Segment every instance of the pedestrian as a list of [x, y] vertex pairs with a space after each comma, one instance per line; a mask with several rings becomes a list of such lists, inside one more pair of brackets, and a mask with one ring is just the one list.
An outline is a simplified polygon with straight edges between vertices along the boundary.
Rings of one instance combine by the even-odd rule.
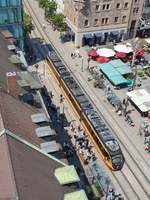
[[71, 131], [74, 132], [75, 130], [75, 126], [74, 128], [73, 124], [71, 124]]
[[61, 93], [60, 96], [60, 103], [62, 103], [64, 98], [63, 99], [63, 95]]
[[91, 59], [89, 56], [87, 60], [88, 63], [87, 70], [89, 70], [89, 66]]
[[119, 194], [118, 196], [118, 200], [124, 200], [124, 198], [122, 194]]
[[50, 93], [50, 98], [54, 98], [52, 97], [54, 96], [51, 90], [50, 92], [49, 95]]
[[42, 25], [44, 30], [46, 27], [46, 25], [43, 23]]
[[74, 55], [71, 51], [71, 57], [73, 60], [74, 56]]
[[78, 127], [78, 132], [82, 131], [80, 124]]
[[80, 57], [79, 50], [77, 48], [75, 51], [75, 55], [79, 57]]

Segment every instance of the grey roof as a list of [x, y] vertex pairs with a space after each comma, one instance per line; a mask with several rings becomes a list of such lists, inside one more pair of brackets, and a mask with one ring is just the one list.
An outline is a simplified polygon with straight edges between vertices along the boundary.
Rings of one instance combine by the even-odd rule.
[[24, 87], [24, 83], [26, 87], [27, 86], [28, 86], [32, 89], [39, 89], [43, 87], [43, 86], [41, 82], [37, 73], [36, 72], [32, 72], [22, 71], [23, 72], [18, 72], [18, 74], [21, 79], [21, 82], [19, 79], [18, 84], [23, 87]]
[[38, 137], [44, 137], [53, 135], [57, 135], [56, 134], [55, 130], [51, 129], [50, 126], [43, 126], [45, 127], [40, 127], [35, 129], [36, 133]]
[[48, 142], [45, 142], [40, 144], [41, 150], [47, 153], [51, 153], [54, 152], [59, 151], [60, 147], [59, 146], [56, 142], [57, 141], [52, 141]]
[[37, 114], [32, 114], [31, 117], [32, 122], [34, 123], [38, 123], [48, 121], [48, 120], [45, 114], [43, 113], [35, 113]]

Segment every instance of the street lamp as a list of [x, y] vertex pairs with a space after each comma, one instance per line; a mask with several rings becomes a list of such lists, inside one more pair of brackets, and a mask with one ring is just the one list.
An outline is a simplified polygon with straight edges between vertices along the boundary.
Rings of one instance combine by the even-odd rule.
[[81, 70], [83, 73], [83, 56], [81, 56]]
[[135, 68], [135, 72], [133, 81], [132, 88], [134, 89], [136, 85], [137, 71], [137, 65], [134, 65], [136, 56], [136, 49], [138, 45], [138, 42], [139, 38], [135, 38], [134, 44], [133, 55], [131, 64], [132, 70], [134, 66]]

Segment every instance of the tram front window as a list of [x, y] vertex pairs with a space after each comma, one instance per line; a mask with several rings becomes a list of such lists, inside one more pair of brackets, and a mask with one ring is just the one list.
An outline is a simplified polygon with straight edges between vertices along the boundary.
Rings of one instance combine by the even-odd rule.
[[114, 168], [114, 169], [119, 170], [121, 170], [123, 166], [124, 161], [123, 160], [123, 159], [121, 155], [117, 155], [117, 156], [112, 157], [112, 164]]
[[120, 157], [115, 157], [113, 158], [112, 159], [112, 163], [117, 164], [121, 163], [120, 162]]

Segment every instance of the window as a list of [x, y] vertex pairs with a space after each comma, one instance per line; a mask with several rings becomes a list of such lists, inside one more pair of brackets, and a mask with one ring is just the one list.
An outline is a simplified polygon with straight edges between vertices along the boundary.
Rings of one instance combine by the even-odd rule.
[[94, 19], [94, 26], [98, 25], [98, 19], [96, 19], [98, 18]]
[[124, 5], [124, 9], [127, 9], [128, 7], [128, 3], [127, 1]]
[[119, 19], [119, 17], [115, 17], [114, 22], [117, 23], [118, 23]]
[[116, 8], [119, 9], [120, 9], [121, 5], [120, 3], [117, 3]]
[[126, 16], [123, 16], [122, 19], [122, 23], [126, 23]]
[[106, 9], [107, 10], [111, 9], [110, 8], [110, 4], [107, 4]]
[[133, 13], [136, 14], [139, 12], [139, 8], [138, 7], [133, 9]]
[[110, 4], [103, 4], [102, 10], [109, 10], [110, 8]]
[[102, 8], [102, 10], [105, 10], [106, 4], [104, 4]]
[[84, 26], [88, 26], [89, 25], [89, 21], [87, 20], [85, 20], [84, 25]]
[[102, 25], [104, 25], [108, 24], [109, 21], [108, 18], [102, 18]]
[[96, 5], [95, 10], [98, 11], [100, 10], [100, 6], [98, 5]]

